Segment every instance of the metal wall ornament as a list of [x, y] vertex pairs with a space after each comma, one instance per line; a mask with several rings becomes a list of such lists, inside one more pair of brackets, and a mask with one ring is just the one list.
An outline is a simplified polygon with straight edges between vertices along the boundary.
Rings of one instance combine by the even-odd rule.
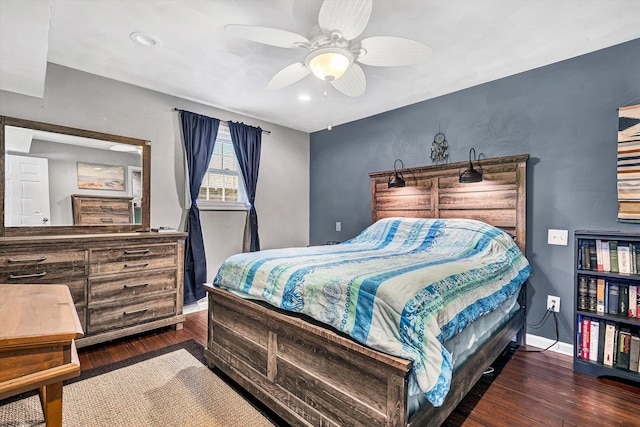
[[431, 157], [432, 161], [436, 164], [442, 163], [446, 163], [449, 155], [448, 150], [448, 143], [443, 132], [438, 132], [434, 137], [431, 148]]

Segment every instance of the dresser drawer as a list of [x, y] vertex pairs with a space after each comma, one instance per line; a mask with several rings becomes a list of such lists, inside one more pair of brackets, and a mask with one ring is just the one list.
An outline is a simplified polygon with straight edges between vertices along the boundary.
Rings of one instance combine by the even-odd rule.
[[73, 250], [71, 251], [58, 251], [52, 252], [40, 251], [5, 254], [0, 254], [0, 267], [7, 267], [11, 268], [19, 266], [45, 266], [49, 264], [62, 263], [68, 263], [82, 265], [86, 264], [86, 250]]
[[130, 326], [165, 317], [168, 317], [176, 314], [176, 301], [175, 294], [169, 294], [165, 296], [140, 300], [124, 302], [120, 304], [111, 304], [103, 306], [88, 308], [88, 333], [93, 333]]
[[97, 198], [86, 198], [76, 197], [75, 202], [79, 204], [78, 209], [83, 213], [122, 213], [129, 214], [131, 207], [131, 199], [119, 199]]
[[84, 213], [80, 214], [79, 219], [79, 224], [86, 225], [97, 225], [120, 224], [130, 224], [131, 222], [130, 214], [126, 212], [122, 213]]
[[119, 248], [115, 248], [92, 250], [90, 254], [90, 275], [96, 275], [135, 272], [164, 268], [175, 267], [177, 264], [177, 244], [166, 244], [164, 245], [154, 245]]
[[72, 206], [74, 225], [94, 225], [117, 224], [130, 224], [132, 221], [132, 197], [104, 197], [84, 195], [72, 195]]
[[85, 276], [87, 273], [87, 252], [84, 250], [75, 250], [73, 251], [45, 252], [38, 252], [6, 254], [0, 255], [0, 282], [7, 283], [43, 283], [56, 279], [67, 279], [71, 277]]
[[95, 278], [89, 279], [89, 304], [116, 301], [129, 299], [133, 297], [167, 291], [175, 291], [176, 287], [176, 275], [177, 273], [175, 269], [155, 271], [149, 273], [120, 274], [122, 275]]

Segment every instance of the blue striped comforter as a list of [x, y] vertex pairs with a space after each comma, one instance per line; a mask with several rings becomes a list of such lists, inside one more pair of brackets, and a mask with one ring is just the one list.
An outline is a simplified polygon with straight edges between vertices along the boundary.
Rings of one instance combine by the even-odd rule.
[[339, 245], [269, 250], [235, 255], [223, 262], [214, 280], [214, 285], [236, 291], [242, 295], [263, 300], [279, 308], [306, 314], [349, 335], [361, 343], [392, 355], [411, 360], [414, 364], [409, 394], [423, 393], [434, 406], [440, 406], [449, 390], [452, 371], [451, 356], [442, 344], [461, 331], [471, 322], [494, 309], [517, 291], [531, 273], [529, 264], [510, 236], [499, 229], [478, 221], [458, 219], [389, 218], [376, 222], [356, 237]]

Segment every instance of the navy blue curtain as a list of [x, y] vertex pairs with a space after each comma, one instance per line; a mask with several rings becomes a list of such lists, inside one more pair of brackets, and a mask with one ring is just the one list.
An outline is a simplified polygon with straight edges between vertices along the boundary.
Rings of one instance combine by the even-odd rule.
[[188, 214], [186, 231], [188, 232], [185, 247], [184, 278], [184, 304], [190, 304], [204, 297], [206, 293], [201, 285], [207, 281], [206, 259], [200, 220], [200, 215], [197, 200], [202, 181], [207, 170], [214, 147], [220, 120], [189, 112], [180, 110], [180, 118], [185, 148], [189, 180], [191, 206]]
[[243, 246], [243, 251], [260, 251], [260, 244], [258, 230], [258, 222], [257, 213], [254, 204], [257, 184], [261, 150], [261, 146], [262, 128], [249, 126], [242, 123], [228, 122], [235, 153], [239, 163], [244, 180], [245, 187], [249, 201], [250, 207], [245, 227], [245, 243]]

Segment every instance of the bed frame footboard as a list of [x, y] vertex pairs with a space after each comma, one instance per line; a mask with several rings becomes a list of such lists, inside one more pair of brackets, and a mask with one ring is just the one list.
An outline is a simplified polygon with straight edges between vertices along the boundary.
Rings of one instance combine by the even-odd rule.
[[344, 427], [349, 426], [383, 426], [387, 427], [440, 425], [517, 332], [524, 320], [520, 312], [471, 359], [457, 370], [451, 390], [443, 406], [437, 409], [427, 404], [408, 420], [407, 407], [408, 379], [412, 365], [410, 361], [385, 354], [361, 345], [344, 335], [315, 323], [307, 317], [302, 317], [235, 296], [228, 291], [205, 285], [209, 300], [209, 332], [205, 357], [210, 367], [218, 368], [290, 424], [296, 426]]
[[209, 294], [209, 336], [205, 355], [210, 367], [215, 366], [292, 425], [313, 426], [406, 426], [406, 394], [411, 362], [375, 351], [356, 343], [351, 339], [297, 317], [239, 298], [224, 290], [207, 287]]

